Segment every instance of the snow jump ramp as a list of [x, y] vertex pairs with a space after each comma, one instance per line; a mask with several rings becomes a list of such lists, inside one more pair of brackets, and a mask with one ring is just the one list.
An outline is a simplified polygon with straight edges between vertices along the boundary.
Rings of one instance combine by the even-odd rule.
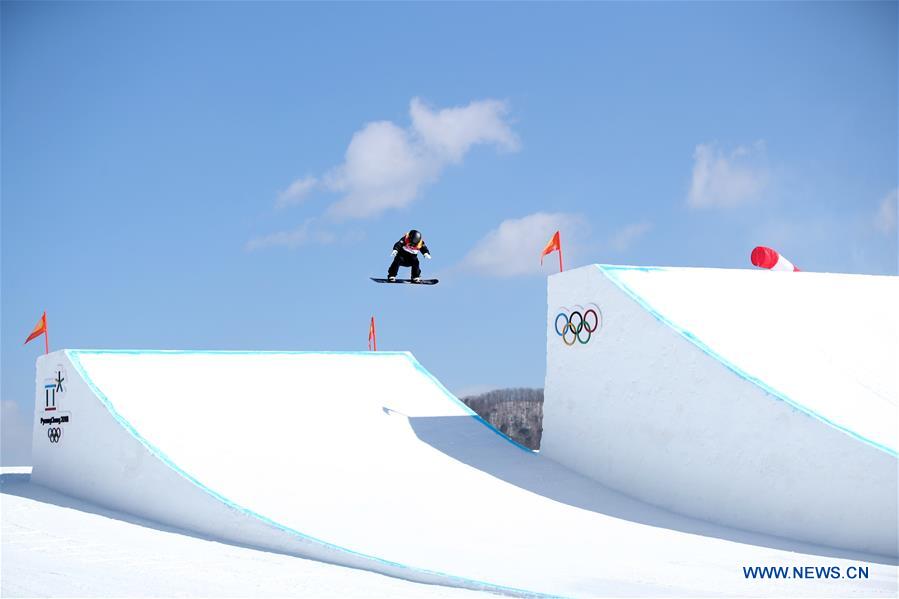
[[[718, 595], [724, 590], [745, 596], [840, 596], [848, 592], [871, 596], [895, 596], [897, 581], [893, 560], [787, 542], [686, 518], [624, 496], [517, 445], [490, 428], [448, 392], [410, 354], [399, 352], [325, 353], [130, 351], [64, 350], [38, 358], [32, 481], [99, 505], [219, 540], [375, 571], [412, 580], [526, 596]], [[742, 574], [741, 565], [838, 566], [844, 572], [863, 561], [870, 569], [869, 580], [749, 580]]]
[[548, 289], [547, 358], [542, 454], [620, 492], [679, 513], [734, 527], [808, 542], [892, 556], [897, 556], [897, 445], [899, 422], [899, 277], [688, 268], [652, 268], [593, 265], [550, 276]]

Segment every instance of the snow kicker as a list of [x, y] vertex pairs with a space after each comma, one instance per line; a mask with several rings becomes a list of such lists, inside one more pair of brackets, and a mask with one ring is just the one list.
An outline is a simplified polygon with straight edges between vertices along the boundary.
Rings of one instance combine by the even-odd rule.
[[[722, 592], [745, 596], [844, 595], [895, 596], [897, 582], [894, 558], [831, 549], [733, 529], [691, 518], [632, 499], [512, 442], [476, 416], [406, 352], [219, 352], [63, 350], [38, 358], [31, 481], [116, 511], [134, 515], [207, 538], [383, 573], [411, 580], [521, 596], [595, 597], [604, 595], [705, 596]], [[843, 570], [865, 563], [870, 580], [795, 580], [748, 578], [740, 567], [771, 564], [800, 570], [811, 564]], [[591, 350], [618, 330], [618, 309], [599, 293], [596, 318], [590, 315], [591, 340], [558, 347], [560, 351]], [[629, 440], [636, 459], [666, 461], [657, 440], [638, 435]], [[705, 460], [719, 460], [728, 453], [709, 444], [709, 437], [695, 439]], [[568, 373], [593, 379], [600, 398], [609, 385], [598, 368]], [[758, 488], [752, 497], [726, 497], [751, 512], [751, 503], [770, 491]], [[704, 414], [708, 435], [725, 417], [713, 412]], [[857, 471], [860, 496], [867, 496], [864, 485], [871, 472]], [[598, 461], [596, 437], [580, 439]], [[763, 430], [757, 434], [774, 441], [780, 431]], [[572, 427], [554, 415], [546, 425]], [[890, 459], [896, 459], [870, 444], [858, 444]], [[658, 378], [651, 389], [662, 389], [672, 381]], [[814, 464], [816, 445], [802, 450]], [[559, 402], [558, 390], [550, 390], [549, 402]], [[640, 359], [633, 345], [621, 347]], [[692, 467], [709, 470], [700, 459]], [[671, 493], [693, 493], [672, 486]], [[657, 432], [672, 437], [669, 426]], [[667, 484], [684, 484], [669, 476]]]
[[689, 268], [655, 268], [594, 265], [550, 276], [548, 289], [547, 360], [542, 454], [623, 493], [676, 512], [733, 527], [812, 543], [897, 556], [897, 456], [899, 385], [899, 277]]

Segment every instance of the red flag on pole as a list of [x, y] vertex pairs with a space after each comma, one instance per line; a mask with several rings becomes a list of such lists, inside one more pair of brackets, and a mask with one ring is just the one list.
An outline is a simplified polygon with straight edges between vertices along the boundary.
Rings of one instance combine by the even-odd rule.
[[375, 319], [372, 315], [370, 322], [369, 334], [368, 339], [368, 347], [369, 351], [377, 351], [377, 350]]
[[553, 236], [543, 249], [541, 256], [541, 266], [543, 263], [543, 257], [554, 251], [559, 251], [559, 260], [560, 272], [563, 272], [563, 267], [562, 252], [560, 238], [560, 232], [557, 230]]
[[28, 337], [23, 345], [40, 336], [40, 335], [44, 335], [45, 339], [45, 352], [49, 354], [49, 349], [48, 334], [46, 312], [44, 312], [41, 317], [38, 323]]

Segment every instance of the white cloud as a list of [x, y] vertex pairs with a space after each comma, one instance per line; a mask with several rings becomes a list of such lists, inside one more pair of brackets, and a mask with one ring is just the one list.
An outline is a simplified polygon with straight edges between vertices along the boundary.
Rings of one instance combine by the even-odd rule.
[[279, 193], [276, 202], [276, 206], [281, 208], [301, 203], [315, 187], [319, 183], [316, 177], [308, 176], [296, 180], [286, 189]]
[[[519, 140], [507, 122], [507, 104], [496, 100], [474, 101], [465, 106], [433, 110], [416, 97], [410, 103], [411, 126], [404, 128], [388, 120], [368, 123], [353, 135], [345, 153], [344, 162], [319, 177], [310, 175], [296, 180], [278, 194], [276, 205], [281, 208], [302, 203], [311, 191], [318, 189], [342, 196], [329, 207], [326, 215], [338, 220], [374, 217], [387, 210], [402, 208], [417, 200], [423, 187], [437, 180], [447, 166], [460, 163], [468, 152], [476, 145], [491, 145], [506, 152], [519, 149]], [[294, 230], [279, 232], [251, 240], [245, 245], [248, 250], [277, 246], [293, 248], [310, 243], [332, 243], [335, 235], [314, 228], [309, 219]]]
[[282, 247], [293, 248], [312, 243], [321, 244], [333, 244], [337, 239], [336, 235], [330, 232], [315, 229], [315, 219], [307, 219], [304, 223], [290, 231], [278, 232], [250, 240], [246, 245], [248, 252], [269, 247]]
[[330, 172], [326, 177], [326, 184], [331, 191], [343, 193], [343, 198], [331, 206], [329, 214], [341, 218], [363, 218], [376, 215], [390, 208], [401, 208], [416, 199], [420, 188], [439, 174], [441, 166], [424, 153], [423, 148], [417, 147], [407, 131], [390, 122], [384, 121], [369, 124], [354, 135], [346, 152], [344, 163]]
[[344, 163], [334, 168], [324, 177], [326, 188], [344, 196], [329, 208], [329, 215], [338, 218], [367, 218], [393, 208], [401, 208], [416, 200], [425, 185], [434, 182], [448, 165], [460, 163], [469, 149], [480, 144], [492, 145], [504, 150], [513, 151], [518, 149], [520, 143], [506, 120], [507, 105], [497, 100], [474, 101], [463, 107], [432, 110], [416, 97], [410, 103], [411, 128], [403, 128], [389, 121], [370, 122], [354, 135], [346, 151]]
[[417, 98], [413, 98], [410, 108], [413, 130], [430, 153], [439, 159], [445, 159], [456, 163], [460, 162], [471, 147], [477, 144], [493, 144], [504, 150], [513, 151], [519, 149], [519, 141], [504, 119], [508, 111], [506, 104], [496, 100], [475, 101], [464, 107], [447, 108], [435, 112], [430, 109]]
[[888, 193], [882, 200], [875, 218], [875, 227], [880, 231], [884, 233], [890, 233], [896, 230], [897, 226], [897, 211], [899, 211], [899, 187]]
[[608, 244], [611, 249], [620, 252], [626, 251], [640, 238], [652, 229], [652, 224], [645, 221], [628, 225], [617, 232], [609, 239]]
[[764, 164], [764, 142], [759, 142], [751, 146], [740, 146], [728, 153], [723, 151], [715, 142], [696, 145], [694, 153], [694, 163], [690, 188], [687, 199], [688, 205], [694, 208], [731, 207], [751, 202], [758, 199], [768, 180], [768, 172]]
[[30, 423], [19, 408], [18, 404], [12, 400], [1, 400], [0, 405], [0, 421], [2, 429], [0, 433], [0, 455], [2, 459], [1, 466], [23, 466], [31, 464], [31, 453], [32, 431]]
[[[505, 220], [496, 228], [487, 233], [463, 259], [459, 265], [460, 269], [491, 276], [508, 277], [537, 274], [551, 272], [552, 266], [541, 267], [540, 260], [541, 251], [557, 230], [561, 231], [561, 240], [566, 259], [570, 259], [581, 229], [586, 225], [581, 216], [567, 213], [545, 213], [539, 212], [522, 218]], [[555, 256], [548, 263], [555, 266]]]

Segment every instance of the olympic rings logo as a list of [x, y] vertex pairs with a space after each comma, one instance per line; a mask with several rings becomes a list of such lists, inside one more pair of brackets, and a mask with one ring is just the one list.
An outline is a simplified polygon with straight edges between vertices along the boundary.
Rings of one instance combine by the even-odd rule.
[[49, 427], [47, 433], [48, 437], [51, 443], [58, 443], [62, 435], [62, 427]]
[[586, 345], [592, 337], [602, 326], [602, 312], [598, 306], [592, 304], [585, 309], [577, 305], [573, 311], [563, 307], [554, 319], [554, 330], [566, 345], [572, 346], [577, 342]]

